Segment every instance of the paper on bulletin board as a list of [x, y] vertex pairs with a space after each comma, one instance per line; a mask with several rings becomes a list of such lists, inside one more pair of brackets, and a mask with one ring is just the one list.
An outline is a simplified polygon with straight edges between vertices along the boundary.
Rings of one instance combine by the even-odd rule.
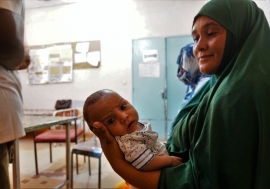
[[86, 60], [86, 53], [84, 52], [80, 52], [82, 53], [75, 53], [74, 56], [74, 63], [76, 64], [86, 62], [87, 58]]
[[156, 49], [152, 49], [150, 50], [144, 50], [143, 53], [143, 62], [158, 62], [158, 51]]
[[79, 42], [73, 43], [74, 55], [74, 60], [73, 69], [84, 69], [95, 68], [99, 68], [99, 67], [101, 63], [101, 48], [100, 41], [96, 40], [98, 41]]
[[29, 84], [41, 84], [48, 83], [48, 62], [47, 64], [49, 57], [49, 50], [45, 48], [41, 49], [31, 49], [30, 52], [31, 62], [28, 68], [28, 74]]
[[51, 83], [68, 82], [72, 82], [72, 70], [73, 65], [72, 46], [70, 45], [55, 45], [47, 47], [40, 48], [36, 48], [30, 49], [31, 63], [28, 68], [28, 74], [29, 84], [40, 84]]
[[158, 62], [141, 62], [143, 63], [139, 63], [139, 77], [160, 77], [160, 63]]
[[100, 51], [96, 51], [92, 52], [88, 52], [87, 55], [87, 61], [90, 65], [94, 66], [98, 66], [98, 64], [100, 61]]

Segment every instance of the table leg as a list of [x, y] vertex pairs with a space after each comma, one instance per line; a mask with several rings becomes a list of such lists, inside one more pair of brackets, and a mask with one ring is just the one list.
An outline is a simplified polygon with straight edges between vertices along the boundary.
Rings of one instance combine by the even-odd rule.
[[13, 164], [13, 188], [16, 189], [20, 189], [20, 170], [19, 153], [19, 139], [16, 139], [14, 143], [14, 160], [12, 166]]
[[66, 172], [67, 188], [71, 187], [70, 186], [71, 172], [71, 164], [70, 149], [70, 134], [71, 122], [69, 122], [66, 129]]

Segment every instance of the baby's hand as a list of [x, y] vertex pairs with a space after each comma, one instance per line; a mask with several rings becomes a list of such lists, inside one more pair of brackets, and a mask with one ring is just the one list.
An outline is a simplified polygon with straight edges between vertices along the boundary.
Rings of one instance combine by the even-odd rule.
[[179, 157], [174, 156], [170, 156], [171, 160], [171, 166], [170, 164], [171, 167], [180, 165], [181, 163], [182, 165], [182, 159]]

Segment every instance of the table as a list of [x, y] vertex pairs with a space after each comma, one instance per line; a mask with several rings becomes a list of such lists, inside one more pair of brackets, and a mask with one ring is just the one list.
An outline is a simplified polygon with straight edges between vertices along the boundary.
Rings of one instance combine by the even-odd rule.
[[[57, 186], [54, 188], [60, 188], [67, 184], [67, 188], [69, 188], [71, 172], [71, 168], [70, 149], [70, 129], [71, 123], [72, 121], [76, 121], [77, 117], [69, 117], [39, 116], [23, 116], [23, 126], [25, 130], [25, 132], [31, 132], [39, 129], [46, 128], [53, 126], [53, 125], [66, 124], [68, 128], [66, 130], [66, 134], [67, 138], [66, 143], [66, 180], [61, 183]], [[18, 139], [16, 140], [15, 141], [15, 150], [13, 166], [13, 188], [20, 189], [20, 166], [19, 159], [20, 161], [19, 154], [19, 139]]]

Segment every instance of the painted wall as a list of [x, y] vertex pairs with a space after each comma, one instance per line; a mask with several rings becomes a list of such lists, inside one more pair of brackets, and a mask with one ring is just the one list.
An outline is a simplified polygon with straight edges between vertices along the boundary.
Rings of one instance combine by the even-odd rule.
[[[26, 42], [31, 46], [64, 42], [70, 42], [96, 40], [101, 40], [101, 64], [100, 68], [96, 69], [74, 70], [72, 83], [38, 85], [29, 85], [27, 71], [19, 71], [22, 83], [24, 103], [24, 108], [32, 108], [53, 109], [56, 99], [70, 99], [83, 101], [93, 92], [100, 89], [107, 88], [117, 91], [125, 98], [131, 102], [132, 100], [132, 72], [131, 68], [132, 60], [132, 39], [141, 38], [186, 35], [190, 33], [193, 18], [205, 2], [201, 0], [195, 1], [155, 0], [151, 1], [131, 0], [91, 0], [78, 3], [26, 10], [25, 27]], [[270, 2], [262, 1], [256, 1], [264, 11], [270, 21]]]

